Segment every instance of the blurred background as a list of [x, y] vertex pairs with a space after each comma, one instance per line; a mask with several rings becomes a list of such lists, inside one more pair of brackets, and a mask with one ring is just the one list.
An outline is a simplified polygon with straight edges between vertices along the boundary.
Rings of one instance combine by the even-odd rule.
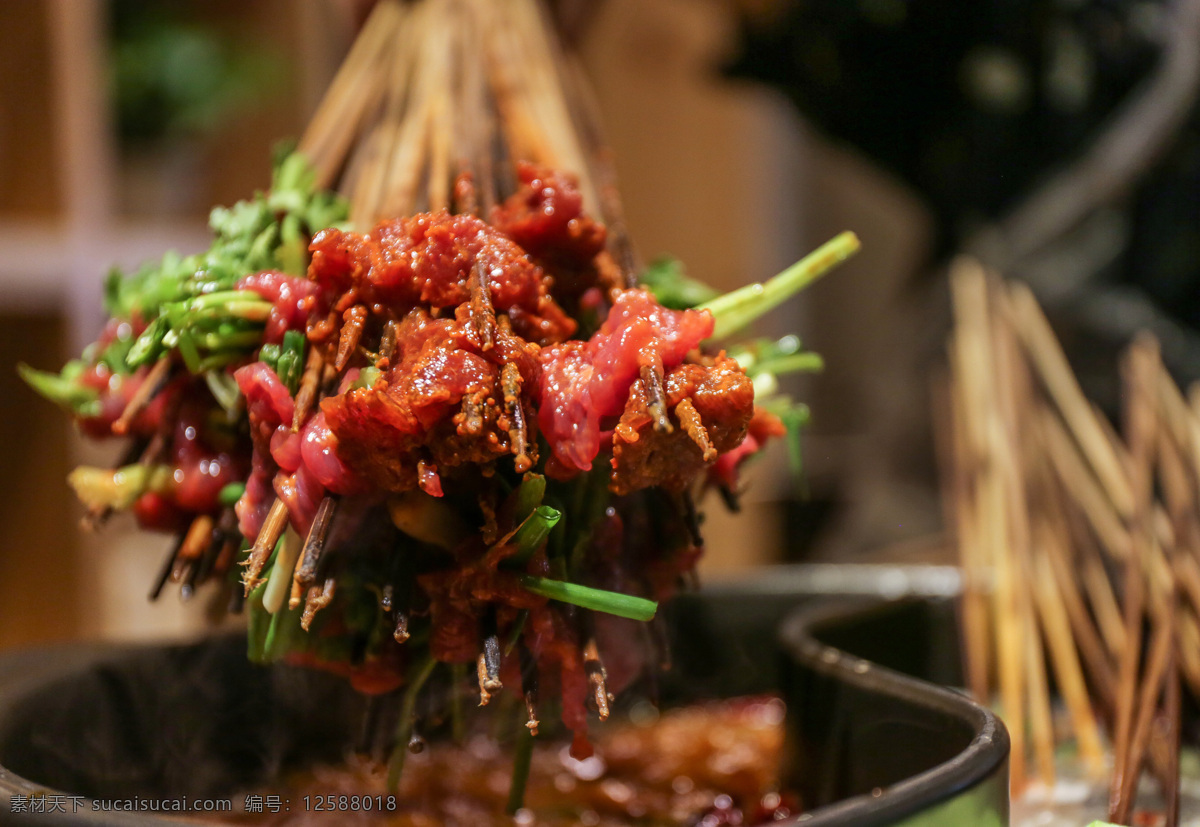
[[[1200, 4], [1191, 0], [996, 0], [611, 0], [557, 3], [557, 12], [596, 89], [616, 162], [629, 225], [642, 258], [676, 255], [695, 277], [723, 289], [767, 278], [840, 230], [854, 229], [865, 244], [861, 255], [764, 321], [764, 334], [797, 333], [827, 360], [824, 374], [799, 380], [791, 390], [812, 407], [802, 483], [793, 481], [780, 450], [754, 469], [738, 516], [709, 500], [703, 577], [726, 578], [769, 563], [817, 559], [946, 561], [930, 420], [931, 376], [939, 369], [949, 318], [944, 266], [955, 252], [968, 249], [1005, 274], [1030, 281], [1064, 337], [1087, 390], [1110, 411], [1117, 407], [1115, 353], [1139, 326], [1158, 332], [1168, 365], [1183, 383], [1200, 377], [1200, 112]], [[10, 0], [0, 5], [0, 381], [6, 450], [0, 456], [4, 549], [0, 556], [0, 647], [74, 637], [186, 636], [205, 621], [205, 593], [184, 605], [172, 594], [152, 607], [145, 598], [169, 537], [137, 534], [128, 520], [115, 520], [99, 535], [84, 535], [65, 478], [72, 464], [110, 462], [116, 448], [83, 444], [64, 417], [17, 380], [15, 363], [55, 370], [99, 331], [101, 281], [111, 265], [130, 267], [172, 248], [188, 253], [206, 246], [206, 213], [267, 185], [272, 145], [300, 133], [371, 4], [346, 0]]]

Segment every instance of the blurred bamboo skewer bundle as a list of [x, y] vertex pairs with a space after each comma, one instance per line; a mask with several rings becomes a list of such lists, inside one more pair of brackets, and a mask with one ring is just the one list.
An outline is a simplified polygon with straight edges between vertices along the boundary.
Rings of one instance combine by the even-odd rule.
[[1178, 766], [1181, 680], [1200, 699], [1200, 389], [1193, 388], [1188, 402], [1163, 367], [1157, 342], [1147, 334], [1132, 342], [1121, 363], [1124, 405], [1120, 435], [1085, 397], [1044, 314], [1027, 287], [990, 276], [973, 260], [959, 259], [950, 273], [956, 325], [949, 343], [948, 434], [943, 434], [944, 484], [965, 578], [961, 612], [968, 685], [975, 697], [987, 702], [994, 686], [1012, 739], [1011, 774], [1014, 794], [1026, 786], [1030, 751], [1036, 775], [1047, 786], [1054, 785], [1056, 738], [1046, 665], [1054, 677], [1082, 763], [1089, 774], [1101, 777], [1106, 767], [1099, 726], [1107, 730], [1114, 752], [1109, 820], [1129, 824], [1138, 779], [1146, 763], [1163, 787], [1168, 825], [1179, 824]]

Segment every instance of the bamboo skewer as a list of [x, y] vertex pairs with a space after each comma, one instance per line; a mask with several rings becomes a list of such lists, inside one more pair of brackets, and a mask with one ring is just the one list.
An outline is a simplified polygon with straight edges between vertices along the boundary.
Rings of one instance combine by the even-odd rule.
[[995, 596], [991, 621], [996, 635], [997, 671], [1002, 706], [1010, 725], [1011, 750], [1010, 774], [1013, 790], [1021, 790], [1025, 782], [1025, 659], [1020, 636], [1020, 614], [1015, 576], [1008, 551], [1010, 528], [1006, 519], [1006, 489], [997, 464], [1007, 454], [1006, 438], [995, 416], [988, 378], [994, 375], [986, 276], [975, 262], [961, 258], [952, 267], [951, 280], [957, 323], [955, 362], [962, 397], [967, 451], [963, 460], [973, 472], [975, 483], [973, 498], [975, 510], [971, 523], [977, 528], [983, 558], [993, 567]]
[[1133, 495], [1123, 474], [1120, 459], [1105, 436], [1093, 409], [1079, 387], [1063, 352], [1045, 316], [1027, 286], [1015, 282], [1010, 289], [1010, 297], [1014, 307], [1017, 331], [1022, 338], [1031, 361], [1072, 432], [1119, 513], [1127, 518], [1133, 514]]
[[1054, 752], [1054, 731], [1049, 690], [1045, 667], [1045, 656], [1036, 623], [1028, 611], [1022, 611], [1021, 633], [1024, 637], [1032, 740], [1038, 777], [1046, 788], [1052, 789], [1055, 783]]
[[1029, 588], [1019, 585], [1031, 583], [1033, 578], [1031, 544], [1030, 512], [1026, 486], [1027, 466], [1033, 458], [1022, 447], [1020, 436], [1029, 414], [1029, 378], [1023, 368], [1010, 325], [1010, 316], [1005, 305], [1003, 293], [993, 290], [988, 298], [993, 308], [991, 312], [991, 343], [996, 382], [997, 431], [1003, 439], [1003, 444], [997, 445], [993, 460], [1002, 477], [1005, 491], [1013, 594], [1011, 598], [1017, 612], [1014, 634], [1024, 638], [1027, 700], [1033, 749], [1039, 778], [1048, 789], [1055, 783], [1053, 722], [1046, 669], [1046, 660], [1038, 627], [1034, 596]]
[[[371, 15], [299, 145], [315, 165], [320, 185], [336, 184], [349, 195], [352, 221], [367, 227], [383, 218], [454, 207], [454, 179], [465, 174], [473, 181], [484, 219], [498, 199], [515, 188], [514, 164], [521, 159], [576, 174], [587, 211], [620, 221], [620, 208], [609, 169], [594, 161], [603, 149], [590, 143], [598, 133], [586, 110], [567, 103], [578, 84], [534, 0], [512, 0], [500, 10], [487, 0], [448, 0], [418, 3], [383, 0]], [[604, 175], [606, 199], [598, 198], [594, 177]], [[615, 226], [620, 247], [628, 247], [622, 227]]]
[[[1054, 478], [1048, 463], [1044, 461], [1038, 466], [1042, 477], [1040, 489], [1036, 495], [1045, 506], [1041, 513], [1041, 558], [1047, 562], [1046, 569], [1054, 578], [1055, 592], [1071, 628], [1074, 643], [1101, 702], [1101, 710], [1111, 710], [1115, 707], [1116, 689], [1116, 675], [1109, 657], [1117, 657], [1123, 640], [1115, 640], [1110, 644], [1105, 641], [1098, 621], [1093, 616], [1087, 600], [1094, 600], [1090, 594], [1086, 599], [1080, 589], [1079, 558], [1074, 552], [1078, 542], [1078, 534], [1087, 532], [1078, 516], [1072, 513], [1069, 501], [1058, 480]], [[1100, 570], [1101, 579], [1093, 586], [1110, 605], [1108, 610], [1117, 630], [1122, 634], [1119, 609], [1106, 577]]]
[[1181, 716], [1182, 704], [1179, 668], [1180, 655], [1179, 642], [1177, 637], [1173, 643], [1164, 692], [1164, 709], [1162, 738], [1167, 759], [1165, 770], [1166, 780], [1164, 794], [1166, 799], [1165, 820], [1167, 825], [1178, 825], [1180, 821], [1181, 776], [1179, 766], [1180, 756]]
[[1153, 357], [1144, 349], [1135, 347], [1128, 354], [1122, 365], [1122, 372], [1128, 388], [1124, 419], [1131, 457], [1130, 469], [1133, 504], [1130, 554], [1125, 562], [1124, 585], [1126, 645], [1121, 654], [1114, 734], [1115, 766], [1110, 792], [1109, 813], [1111, 820], [1127, 820], [1131, 785], [1138, 773], [1136, 736], [1141, 725], [1137, 709], [1140, 659], [1142, 655], [1140, 646], [1146, 587], [1144, 561], [1150, 545], [1149, 524], [1151, 505], [1151, 470], [1155, 423], [1152, 387], [1146, 384], [1152, 370], [1148, 360]]
[[[1091, 708], [1080, 662], [1072, 642], [1071, 626], [1057, 585], [1058, 581], [1051, 567], [1050, 555], [1044, 553], [1035, 557], [1035, 570], [1033, 574], [1034, 593], [1059, 687], [1069, 711], [1077, 738], [1080, 756], [1090, 773], [1099, 775], [1104, 769], [1104, 755], [1097, 724]], [[1046, 536], [1045, 541], [1048, 545], [1055, 542]], [[1043, 550], [1047, 546], [1038, 544]]]
[[959, 392], [948, 374], [934, 389], [934, 418], [948, 419], [949, 423], [935, 421], [935, 445], [937, 449], [943, 500], [947, 504], [946, 524], [951, 527], [963, 557], [963, 596], [961, 610], [961, 622], [963, 630], [963, 655], [967, 673], [967, 687], [978, 702], [986, 702], [989, 682], [988, 670], [989, 650], [986, 595], [982, 579], [983, 566], [979, 564], [969, 491], [969, 477], [954, 462], [955, 456], [965, 456], [966, 446], [962, 412], [959, 408]]
[[1062, 483], [1087, 518], [1094, 532], [1110, 556], [1122, 561], [1128, 557], [1131, 542], [1128, 531], [1081, 457], [1077, 447], [1056, 415], [1045, 410], [1040, 418], [1041, 435], [1053, 465]]
[[[1030, 749], [1040, 779], [1053, 783], [1054, 735], [1046, 669], [1052, 668], [1082, 763], [1093, 776], [1104, 767], [1100, 723], [1110, 725], [1116, 764], [1109, 791], [1111, 818], [1127, 823], [1142, 768], [1148, 766], [1164, 790], [1169, 825], [1178, 823], [1178, 755], [1180, 688], [1183, 682], [1200, 698], [1200, 387], [1184, 398], [1163, 367], [1153, 338], [1141, 336], [1131, 347], [1122, 372], [1127, 395], [1122, 435], [1083, 394], [1047, 321], [1027, 287], [994, 283], [974, 262], [958, 260], [951, 269], [956, 329], [947, 344], [952, 374], [946, 379], [941, 423], [952, 462], [941, 461], [947, 522], [954, 527], [963, 566], [962, 616], [968, 679], [972, 693], [984, 698], [993, 679], [1012, 738], [1012, 790], [1021, 792]], [[1143, 644], [1148, 619], [1151, 640]]]
[[1127, 823], [1131, 812], [1134, 789], [1142, 767], [1148, 746], [1155, 709], [1164, 690], [1173, 643], [1170, 621], [1165, 621], [1156, 628], [1149, 652], [1147, 673], [1136, 701], [1135, 714], [1126, 753], [1118, 756], [1118, 774], [1114, 774], [1114, 785], [1119, 784], [1115, 800], [1110, 800], [1110, 820], [1119, 823]]
[[404, 28], [410, 14], [409, 7], [398, 0], [382, 0], [376, 6], [305, 131], [298, 148], [316, 168], [316, 187], [325, 188], [332, 186], [357, 135], [357, 126], [366, 115], [375, 99], [382, 90], [382, 85], [369, 79], [377, 76], [375, 69], [386, 53], [389, 42]]
[[[1110, 710], [1115, 706], [1116, 692], [1116, 675], [1100, 637], [1077, 586], [1067, 558], [1069, 539], [1049, 529], [1044, 537], [1043, 555], [1039, 560], [1045, 560], [1048, 572], [1053, 576], [1057, 594], [1070, 625], [1073, 638], [1103, 707]], [[1059, 681], [1064, 684], [1064, 694], [1068, 694], [1071, 681], [1060, 676]], [[1081, 741], [1090, 740], [1090, 736], [1082, 736]], [[1056, 611], [1051, 608], [1047, 613]]]
[[1089, 597], [1090, 604], [1107, 647], [1113, 659], [1119, 658], [1125, 646], [1126, 632], [1119, 603], [1105, 567], [1101, 552], [1087, 532], [1081, 530], [1072, 535], [1081, 553], [1079, 574]]

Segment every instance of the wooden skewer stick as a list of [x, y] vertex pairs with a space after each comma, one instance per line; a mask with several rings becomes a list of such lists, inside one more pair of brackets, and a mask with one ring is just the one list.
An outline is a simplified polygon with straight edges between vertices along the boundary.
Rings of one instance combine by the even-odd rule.
[[1194, 416], [1159, 358], [1152, 360], [1157, 373], [1158, 421], [1158, 470], [1175, 542], [1168, 546], [1168, 580], [1163, 610], [1157, 617], [1169, 637], [1167, 661], [1163, 682], [1161, 714], [1156, 718], [1150, 744], [1151, 759], [1156, 766], [1166, 801], [1166, 824], [1178, 826], [1180, 813], [1179, 765], [1182, 659], [1181, 640], [1182, 595], [1190, 590], [1180, 581], [1189, 576], [1193, 600], [1200, 589], [1200, 571], [1195, 554], [1200, 546], [1200, 501], [1197, 497], [1200, 486], [1199, 466], [1188, 462], [1197, 456], [1195, 440], [1198, 432], [1193, 426]]
[[437, 97], [445, 94], [446, 76], [429, 69], [440, 64], [439, 56], [444, 46], [443, 29], [436, 26], [434, 3], [416, 7], [417, 18], [413, 26], [410, 55], [414, 67], [410, 68], [412, 89], [398, 129], [394, 132], [395, 140], [388, 154], [387, 176], [379, 191], [380, 200], [361, 217], [372, 223], [387, 216], [407, 215], [417, 211], [421, 180], [430, 152], [429, 124]]
[[325, 368], [325, 362], [321, 348], [309, 344], [306, 364], [295, 399], [292, 432], [298, 432], [307, 419], [317, 395], [318, 388]]
[[163, 356], [150, 369], [127, 403], [120, 416], [112, 425], [112, 432], [119, 436], [125, 435], [136, 418], [168, 383], [172, 369], [172, 360]]
[[1007, 495], [999, 464], [1009, 457], [1006, 436], [998, 420], [991, 387], [995, 371], [986, 275], [976, 261], [958, 258], [952, 266], [950, 275], [957, 331], [956, 376], [964, 397], [963, 407], [969, 451], [967, 461], [975, 471], [976, 484], [974, 524], [986, 550], [984, 558], [993, 568], [996, 577], [992, 624], [996, 635], [997, 667], [1001, 699], [1011, 739], [1010, 784], [1015, 794], [1025, 785], [1025, 657], [1022, 646], [1017, 586], [1009, 552], [1010, 528], [1007, 517]]
[[525, 725], [534, 736], [538, 736], [539, 723], [537, 710], [539, 690], [539, 680], [537, 662], [533, 655], [526, 646], [522, 644], [518, 648], [521, 673], [523, 694], [526, 707], [527, 721]]
[[690, 398], [685, 397], [676, 406], [674, 412], [684, 430], [692, 441], [701, 451], [704, 462], [708, 463], [716, 459], [718, 452], [712, 443], [708, 432], [699, 413], [694, 406]]
[[634, 287], [641, 268], [627, 228], [617, 183], [614, 164], [600, 125], [599, 106], [578, 62], [567, 55], [563, 62], [564, 84], [570, 91], [566, 98], [574, 108], [574, 116], [583, 140], [591, 170], [591, 177], [595, 184], [601, 214], [608, 232], [608, 250], [621, 272], [624, 288]]
[[1073, 508], [1064, 507], [1064, 513], [1072, 528], [1072, 535], [1081, 550], [1080, 575], [1089, 596], [1107, 647], [1114, 657], [1119, 657], [1125, 642], [1125, 625], [1099, 552], [1092, 540], [1093, 530], [1114, 558], [1127, 560], [1130, 556], [1128, 531], [1113, 512], [1105, 505], [1086, 468], [1079, 460], [1077, 451], [1054, 415], [1047, 412], [1042, 418], [1042, 439], [1061, 483], [1070, 497], [1087, 518], [1090, 528], [1080, 525]]
[[347, 309], [343, 315], [344, 323], [341, 329], [338, 346], [334, 362], [335, 369], [340, 372], [344, 370], [349, 362], [356, 352], [368, 317], [368, 311], [365, 305], [357, 304]]
[[1155, 711], [1164, 690], [1173, 647], [1172, 611], [1165, 611], [1165, 619], [1156, 626], [1150, 645], [1150, 651], [1146, 673], [1137, 702], [1135, 719], [1126, 755], [1118, 755], [1118, 775], [1114, 776], [1120, 783], [1115, 805], [1110, 802], [1109, 820], [1118, 823], [1128, 823], [1133, 803], [1137, 780], [1144, 762]]
[[1045, 410], [1039, 418], [1042, 442], [1063, 485], [1088, 519], [1097, 536], [1110, 556], [1118, 560], [1124, 560], [1128, 557], [1130, 542], [1129, 533], [1121, 517], [1114, 509], [1081, 457], [1075, 443], [1071, 438], [1056, 415]]
[[[479, 203], [479, 215], [488, 221], [497, 202], [496, 162], [496, 132], [498, 115], [495, 111], [484, 70], [484, 56], [476, 51], [471, 54], [467, 67], [468, 94], [474, 103], [475, 110], [486, 116], [470, 126], [473, 144], [472, 159]], [[473, 21], [468, 25], [477, 26], [479, 21]]]
[[663, 371], [661, 364], [648, 364], [640, 366], [639, 373], [642, 388], [646, 401], [646, 408], [653, 420], [654, 430], [659, 433], [668, 434], [673, 432], [673, 425], [668, 417]]
[[336, 579], [331, 576], [326, 578], [321, 586], [314, 585], [309, 587], [305, 599], [305, 604], [301, 619], [301, 626], [304, 631], [309, 631], [312, 622], [319, 611], [327, 607], [332, 601], [336, 592]]
[[521, 398], [521, 374], [515, 363], [507, 361], [501, 371], [501, 383], [504, 396], [504, 406], [510, 422], [509, 431], [511, 450], [515, 457], [514, 468], [519, 473], [524, 473], [533, 467], [536, 456], [530, 457], [528, 435], [523, 404]]
[[1119, 514], [1128, 519], [1133, 513], [1133, 493], [1123, 472], [1121, 462], [1104, 433], [1097, 417], [1078, 384], [1062, 349], [1048, 321], [1029, 288], [1018, 282], [1012, 282], [1009, 291], [1014, 310], [1013, 318], [1029, 357], [1088, 461]]
[[1039, 632], [1032, 585], [1033, 577], [1030, 514], [1027, 486], [1030, 465], [1039, 459], [1030, 442], [1022, 440], [1021, 435], [1026, 432], [1031, 406], [1031, 384], [1010, 325], [1010, 312], [1002, 292], [991, 288], [989, 298], [991, 344], [995, 374], [995, 405], [1000, 442], [993, 447], [992, 463], [1000, 473], [1005, 491], [1014, 598], [1018, 613], [1018, 634], [1023, 638], [1031, 732], [1038, 775], [1048, 789], [1055, 784], [1054, 733], [1045, 657]]
[[1180, 774], [1181, 720], [1182, 705], [1180, 676], [1179, 672], [1180, 660], [1177, 636], [1169, 662], [1164, 693], [1161, 740], [1164, 745], [1167, 760], [1165, 771], [1166, 776], [1164, 794], [1166, 800], [1165, 813], [1165, 827], [1179, 827], [1180, 821], [1181, 778]]
[[[1119, 656], [1120, 647], [1107, 647], [1088, 609], [1088, 604], [1080, 592], [1078, 576], [1070, 554], [1071, 538], [1064, 523], [1060, 523], [1053, 533], [1054, 539], [1050, 546], [1049, 561], [1074, 630], [1076, 643], [1087, 667], [1090, 678], [1099, 696], [1108, 722], [1115, 716], [1117, 676], [1112, 660]], [[1104, 571], [1099, 571], [1103, 592], [1113, 603], [1112, 611], [1119, 624], [1120, 614]]]
[[404, 25], [395, 35], [391, 51], [376, 69], [377, 76], [384, 79], [378, 86], [378, 94], [369, 104], [375, 110], [382, 105], [382, 112], [376, 111], [375, 118], [355, 149], [341, 184], [342, 191], [347, 194], [351, 205], [350, 215], [353, 220], [369, 225], [379, 217], [385, 189], [390, 183], [390, 166], [411, 93], [410, 79], [415, 69], [416, 38], [422, 33], [427, 15], [417, 9], [411, 11]]
[[1181, 552], [1175, 556], [1174, 574], [1180, 590], [1195, 611], [1200, 612], [1200, 564], [1197, 560], [1198, 533], [1197, 516], [1191, 503], [1191, 492], [1184, 490], [1186, 486], [1182, 477], [1176, 473], [1183, 470], [1169, 450], [1163, 450], [1164, 489], [1177, 499], [1186, 495], [1187, 499], [1178, 503], [1179, 508], [1173, 520], [1176, 525], [1175, 535], [1180, 541], [1176, 546]]
[[494, 693], [500, 691], [503, 687], [499, 677], [501, 649], [496, 633], [492, 632], [485, 636], [482, 647], [477, 660], [477, 674], [480, 696], [479, 706], [486, 706]]
[[270, 509], [247, 559], [243, 564], [247, 568], [243, 574], [244, 594], [249, 597], [250, 592], [262, 582], [259, 576], [273, 551], [278, 540], [288, 525], [288, 512], [286, 504], [281, 499], [276, 499]]
[[610, 713], [610, 698], [606, 683], [607, 673], [599, 654], [595, 638], [589, 638], [583, 650], [584, 667], [592, 692], [592, 698], [601, 721], [607, 720]]
[[1146, 583], [1144, 559], [1149, 552], [1152, 541], [1151, 533], [1152, 466], [1157, 427], [1153, 385], [1157, 355], [1156, 346], [1145, 340], [1138, 340], [1130, 349], [1122, 363], [1122, 372], [1127, 390], [1124, 420], [1131, 457], [1130, 472], [1133, 509], [1130, 554], [1126, 562], [1124, 581], [1124, 611], [1126, 645], [1121, 655], [1114, 736], [1115, 764], [1109, 800], [1110, 820], [1119, 821], [1127, 820], [1132, 792], [1140, 767], [1136, 753], [1137, 694]]
[[1022, 632], [1025, 646], [1027, 686], [1033, 747], [1038, 777], [1049, 790], [1055, 785], [1054, 751], [1054, 730], [1048, 684], [1045, 667], [1045, 658], [1037, 627], [1027, 612], [1023, 612]]
[[1190, 464], [1193, 472], [1200, 478], [1200, 380], [1188, 387], [1186, 402], [1190, 415], [1187, 420], [1191, 436], [1192, 455]]
[[1167, 371], [1160, 363], [1156, 378], [1156, 389], [1164, 439], [1169, 439], [1170, 443], [1178, 449], [1181, 460], [1185, 466], [1197, 456], [1195, 441], [1197, 430], [1195, 426], [1195, 416]]
[[[942, 436], [937, 442], [944, 501], [951, 504], [946, 519], [947, 526], [953, 526], [964, 579], [961, 606], [963, 634], [963, 654], [967, 672], [967, 685], [977, 702], [987, 703], [989, 699], [989, 672], [990, 650], [985, 584], [986, 574], [980, 560], [981, 552], [974, 522], [975, 509], [972, 500], [971, 472], [968, 463], [969, 449], [963, 421], [962, 395], [953, 376], [947, 376], [943, 394], [935, 391], [934, 408], [936, 418], [949, 420], [948, 426], [935, 420], [935, 433]], [[957, 348], [952, 340], [949, 349], [952, 355]]]
[[180, 550], [186, 539], [186, 534], [181, 534], [173, 544], [169, 553], [165, 558], [149, 594], [149, 601], [155, 601], [160, 595], [162, 590], [172, 573]]
[[442, 80], [443, 92], [431, 96], [429, 113], [427, 117], [427, 138], [430, 149], [428, 177], [426, 187], [430, 212], [448, 209], [451, 188], [451, 159], [450, 154], [454, 133], [454, 113], [451, 108], [457, 69], [455, 58], [461, 46], [456, 36], [460, 31], [457, 21], [456, 9], [452, 8], [450, 13], [440, 15], [437, 20], [436, 35], [439, 46], [435, 54], [435, 63], [425, 68], [427, 72], [431, 71]]
[[1200, 697], [1200, 624], [1193, 610], [1181, 607], [1178, 627], [1179, 639], [1178, 651], [1180, 656], [1180, 668], [1183, 677], [1194, 697]]
[[181, 589], [181, 598], [185, 591], [192, 594], [198, 585], [204, 583], [223, 561], [228, 565], [228, 560], [232, 559], [241, 540], [237, 527], [237, 518], [234, 510], [231, 506], [222, 511], [211, 533], [209, 547]]
[[339, 501], [338, 495], [328, 493], [319, 504], [300, 556], [300, 562], [295, 571], [294, 579], [300, 586], [308, 587], [315, 579], [325, 545]]
[[1039, 534], [1038, 552], [1034, 554], [1033, 589], [1060, 691], [1068, 709], [1081, 758], [1090, 774], [1099, 776], [1105, 769], [1104, 753], [1076, 649], [1076, 640], [1072, 638], [1072, 628], [1063, 597], [1058, 588], [1059, 578], [1055, 575], [1052, 560], [1061, 556], [1050, 550], [1057, 542], [1043, 526], [1043, 533]]
[[381, 0], [373, 10], [305, 131], [298, 148], [313, 164], [316, 170], [316, 187], [323, 189], [332, 185], [355, 139], [360, 133], [359, 126], [369, 110], [381, 85], [375, 81], [379, 74], [375, 69], [398, 33], [406, 28], [405, 23], [410, 14], [406, 5], [398, 0]]
[[497, 14], [491, 3], [476, 4], [483, 25], [494, 33], [487, 41], [487, 75], [490, 80], [500, 128], [511, 158], [555, 166], [547, 139], [529, 105], [528, 94], [517, 68], [523, 61], [522, 43], [516, 42], [512, 27], [506, 16]]
[[497, 333], [497, 325], [495, 313], [491, 298], [490, 276], [482, 260], [477, 258], [471, 272], [468, 282], [470, 297], [469, 303], [471, 330], [474, 334], [474, 339], [480, 350], [486, 352], [494, 346]]
[[406, 643], [410, 637], [408, 615], [407, 611], [397, 608], [395, 611], [395, 623], [393, 629], [393, 639], [398, 643]]
[[[212, 544], [214, 523], [210, 515], [202, 514], [193, 519], [176, 554], [170, 578], [174, 582], [184, 583], [195, 576], [199, 563]], [[191, 588], [181, 588], [181, 598], [186, 600], [191, 598]]]

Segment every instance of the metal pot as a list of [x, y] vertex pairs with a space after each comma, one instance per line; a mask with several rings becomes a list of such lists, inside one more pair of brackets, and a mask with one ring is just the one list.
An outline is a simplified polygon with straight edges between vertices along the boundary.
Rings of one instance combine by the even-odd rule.
[[[665, 703], [769, 691], [780, 692], [786, 700], [795, 759], [787, 775], [809, 810], [788, 825], [1007, 824], [1007, 736], [998, 719], [960, 695], [879, 665], [904, 667], [941, 680], [953, 680], [957, 655], [950, 600], [958, 585], [952, 570], [896, 567], [799, 566], [773, 570], [765, 576], [680, 597], [668, 611], [675, 665], [658, 688]], [[365, 705], [339, 678], [300, 669], [256, 667], [245, 660], [244, 641], [236, 635], [171, 646], [68, 645], [0, 655], [0, 822], [7, 825], [176, 825], [168, 813], [103, 811], [100, 802], [140, 797], [206, 799], [227, 797], [237, 790], [269, 784], [285, 768], [338, 759], [357, 737]], [[27, 796], [58, 795], [64, 812], [29, 812]]]

